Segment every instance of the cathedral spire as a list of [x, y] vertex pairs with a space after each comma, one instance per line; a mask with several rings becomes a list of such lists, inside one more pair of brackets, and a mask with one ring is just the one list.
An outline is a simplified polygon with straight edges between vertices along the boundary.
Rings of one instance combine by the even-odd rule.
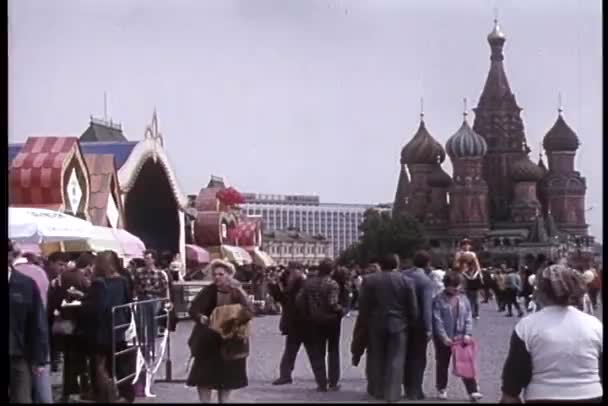
[[504, 34], [501, 30], [497, 19], [494, 19], [494, 29], [489, 33], [487, 38], [491, 49], [491, 65], [481, 97], [479, 104], [499, 103], [506, 98], [512, 97], [511, 91], [504, 68], [503, 63], [504, 57], [503, 52], [503, 48], [506, 38]]
[[424, 120], [424, 100], [422, 97], [420, 100], [420, 121], [423, 122]]

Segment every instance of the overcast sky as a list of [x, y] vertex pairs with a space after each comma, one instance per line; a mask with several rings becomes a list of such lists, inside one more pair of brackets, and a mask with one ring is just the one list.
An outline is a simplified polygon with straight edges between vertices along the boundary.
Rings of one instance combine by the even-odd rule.
[[[576, 165], [587, 179], [587, 218], [593, 233], [602, 239], [602, 78], [601, 1], [597, 0], [210, 0], [107, 0], [51, 1], [9, 0], [9, 139], [12, 143], [40, 134], [80, 135], [87, 128], [90, 115], [104, 116], [104, 90], [108, 95], [109, 117], [122, 124], [128, 139], [140, 140], [156, 106], [168, 153], [184, 193], [195, 194], [208, 182], [210, 174], [225, 176], [228, 182], [244, 192], [318, 194], [324, 202], [376, 203], [392, 201], [397, 186], [400, 150], [418, 128], [420, 97], [424, 98], [425, 120], [432, 135], [443, 144], [461, 125], [464, 96], [476, 106], [489, 66], [489, 47], [486, 40], [497, 6], [501, 27], [506, 35], [505, 60], [507, 75], [520, 107], [533, 160], [537, 160], [541, 139], [557, 118], [558, 92], [562, 92], [565, 118], [582, 140]], [[451, 173], [449, 158], [444, 167]]]

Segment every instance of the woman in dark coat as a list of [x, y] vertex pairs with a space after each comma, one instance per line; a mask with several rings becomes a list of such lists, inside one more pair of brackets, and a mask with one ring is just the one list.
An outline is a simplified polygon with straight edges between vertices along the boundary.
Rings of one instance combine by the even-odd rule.
[[210, 403], [212, 390], [218, 390], [218, 399], [221, 404], [227, 402], [232, 390], [238, 389], [248, 386], [248, 381], [246, 367], [246, 359], [249, 349], [248, 338], [232, 341], [223, 340], [220, 334], [210, 328], [209, 324], [213, 311], [220, 306], [240, 304], [242, 309], [237, 320], [237, 325], [243, 325], [249, 322], [253, 316], [253, 309], [247, 298], [245, 292], [231, 281], [231, 276], [234, 272], [234, 268], [229, 263], [219, 260], [214, 260], [211, 265], [214, 282], [200, 291], [193, 301], [189, 310], [189, 314], [196, 323], [188, 342], [194, 362], [186, 383], [190, 387], [196, 386], [202, 403]]
[[[92, 375], [94, 394], [97, 401], [104, 402], [111, 402], [116, 400], [116, 395], [112, 382], [112, 341], [113, 337], [112, 312], [113, 307], [129, 303], [131, 299], [127, 280], [119, 274], [116, 265], [115, 253], [107, 250], [98, 254], [95, 260], [93, 281], [83, 301], [82, 310], [82, 324], [85, 342], [93, 361]], [[134, 392], [130, 381], [118, 386], [119, 395], [130, 403], [134, 400]], [[121, 351], [127, 347], [124, 336], [126, 328], [114, 331], [115, 352]], [[125, 308], [124, 311], [116, 311], [114, 315], [114, 325], [127, 325], [129, 321], [129, 310]], [[120, 379], [129, 374], [128, 365], [123, 359], [117, 359], [117, 374]]]

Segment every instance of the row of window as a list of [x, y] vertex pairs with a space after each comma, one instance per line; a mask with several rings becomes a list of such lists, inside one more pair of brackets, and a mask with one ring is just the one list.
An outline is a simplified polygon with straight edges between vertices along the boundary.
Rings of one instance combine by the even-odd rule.
[[304, 247], [292, 245], [272, 245], [268, 247], [268, 252], [271, 256], [274, 255], [325, 255], [327, 250], [324, 246], [304, 246]]

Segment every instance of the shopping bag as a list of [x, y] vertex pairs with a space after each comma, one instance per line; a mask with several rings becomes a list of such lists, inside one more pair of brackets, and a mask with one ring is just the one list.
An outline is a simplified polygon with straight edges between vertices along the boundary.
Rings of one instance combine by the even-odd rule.
[[468, 343], [466, 343], [462, 340], [455, 340], [451, 348], [452, 353], [453, 371], [453, 375], [462, 378], [470, 378], [475, 379], [477, 376], [477, 367], [476, 363], [477, 353], [477, 344], [473, 339]]

